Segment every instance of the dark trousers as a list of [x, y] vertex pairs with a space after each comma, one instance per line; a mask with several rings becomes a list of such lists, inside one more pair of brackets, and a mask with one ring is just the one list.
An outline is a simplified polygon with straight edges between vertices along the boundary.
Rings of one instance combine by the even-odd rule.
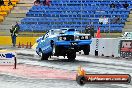
[[12, 43], [14, 47], [16, 44], [16, 35], [12, 35], [14, 36], [11, 36], [12, 40]]

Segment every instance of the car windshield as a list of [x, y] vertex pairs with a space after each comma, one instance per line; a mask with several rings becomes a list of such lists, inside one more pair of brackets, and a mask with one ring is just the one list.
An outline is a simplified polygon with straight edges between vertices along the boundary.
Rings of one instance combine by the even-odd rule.
[[75, 31], [75, 29], [68, 29], [68, 31]]
[[51, 34], [58, 34], [62, 33], [62, 31], [58, 29], [55, 29], [51, 31]]

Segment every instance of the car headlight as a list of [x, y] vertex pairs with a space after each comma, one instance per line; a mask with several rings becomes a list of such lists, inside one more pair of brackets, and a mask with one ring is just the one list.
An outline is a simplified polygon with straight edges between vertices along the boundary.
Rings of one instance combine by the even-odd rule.
[[58, 38], [61, 42], [61, 40], [66, 40], [66, 37], [62, 37], [62, 36]]
[[89, 36], [85, 36], [85, 39], [89, 39]]
[[63, 40], [66, 40], [66, 37], [63, 37]]
[[81, 36], [81, 40], [85, 39], [85, 36]]
[[62, 40], [62, 37], [57, 38], [60, 40]]

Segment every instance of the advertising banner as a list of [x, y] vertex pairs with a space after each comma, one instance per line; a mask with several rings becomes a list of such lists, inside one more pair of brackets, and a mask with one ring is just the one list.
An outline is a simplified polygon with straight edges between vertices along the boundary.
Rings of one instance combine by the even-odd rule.
[[123, 57], [127, 57], [132, 58], [132, 39], [124, 39], [126, 40], [121, 40], [120, 43], [120, 56]]

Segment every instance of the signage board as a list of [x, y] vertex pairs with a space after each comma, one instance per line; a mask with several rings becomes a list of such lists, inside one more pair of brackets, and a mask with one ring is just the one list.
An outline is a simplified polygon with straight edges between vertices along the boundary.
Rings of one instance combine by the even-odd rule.
[[132, 57], [132, 39], [123, 39], [125, 40], [121, 40], [120, 43], [120, 56], [123, 57]]
[[11, 51], [3, 51], [5, 52], [1, 51], [0, 52], [0, 65], [14, 65], [14, 58], [16, 57], [16, 53]]

